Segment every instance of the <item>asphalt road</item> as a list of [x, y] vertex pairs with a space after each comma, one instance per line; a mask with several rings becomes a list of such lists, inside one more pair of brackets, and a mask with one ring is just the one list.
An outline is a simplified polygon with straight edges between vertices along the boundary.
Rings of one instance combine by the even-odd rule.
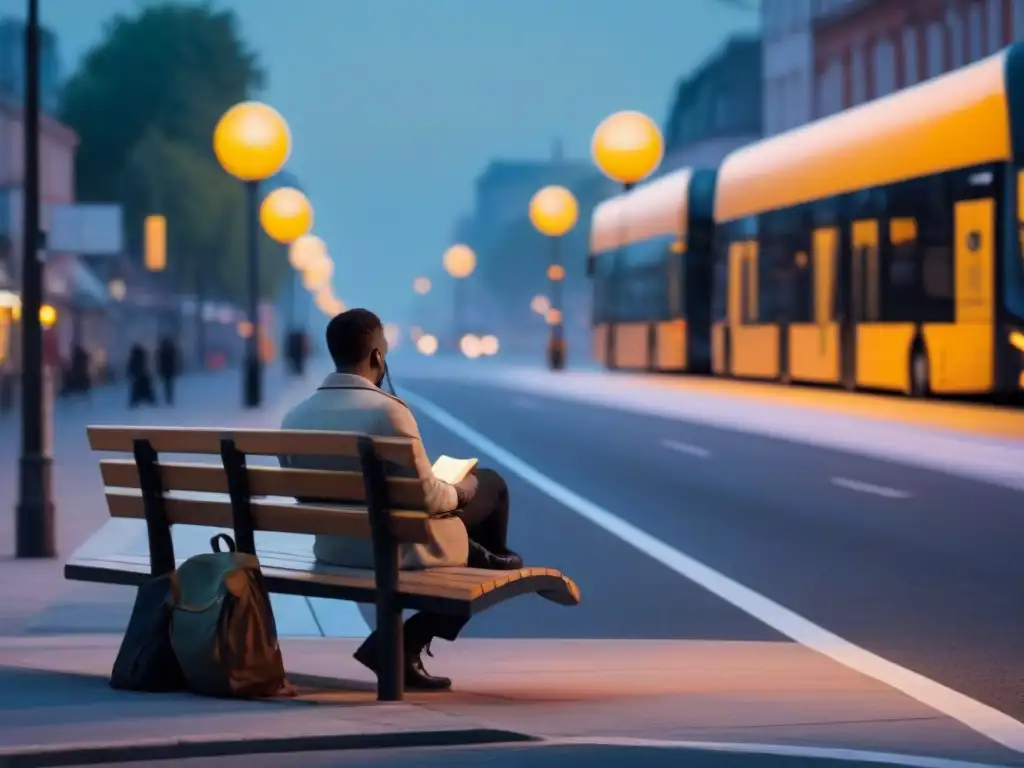
[[[440, 382], [405, 376], [401, 386], [440, 407], [562, 485], [665, 542], [859, 646], [1018, 718], [1024, 717], [1024, 667], [1019, 663], [1024, 640], [1023, 559], [1024, 521], [1018, 492], [946, 475], [764, 437], [512, 392], [483, 384]], [[505, 473], [514, 503], [511, 542], [531, 562], [560, 568], [579, 583], [585, 602], [571, 611], [536, 600], [510, 601], [474, 619], [465, 634], [479, 636], [784, 640], [779, 634], [574, 513], [518, 477]], [[480, 452], [422, 414], [418, 416], [428, 453], [475, 457]]]

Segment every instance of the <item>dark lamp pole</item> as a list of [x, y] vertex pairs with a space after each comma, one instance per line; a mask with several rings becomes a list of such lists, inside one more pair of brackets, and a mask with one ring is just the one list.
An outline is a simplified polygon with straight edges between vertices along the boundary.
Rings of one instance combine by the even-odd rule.
[[16, 510], [16, 555], [20, 558], [44, 558], [56, 556], [54, 513], [51, 477], [52, 463], [46, 438], [48, 431], [46, 420], [53, 417], [47, 410], [44, 382], [43, 330], [40, 317], [43, 287], [43, 238], [40, 229], [39, 172], [40, 165], [39, 130], [39, 0], [29, 0], [25, 37], [25, 104], [23, 120], [24, 139], [23, 226], [23, 257], [21, 283], [22, 370], [21, 375], [21, 454], [19, 462], [19, 495]]
[[245, 186], [247, 201], [248, 252], [247, 267], [248, 286], [247, 309], [252, 332], [247, 340], [243, 379], [244, 383], [243, 403], [246, 408], [259, 408], [262, 400], [262, 363], [260, 354], [259, 279], [259, 181], [246, 181]]

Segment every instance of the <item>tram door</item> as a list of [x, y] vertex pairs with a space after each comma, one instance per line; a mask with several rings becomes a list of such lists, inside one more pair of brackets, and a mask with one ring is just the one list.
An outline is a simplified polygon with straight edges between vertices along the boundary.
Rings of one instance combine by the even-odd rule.
[[842, 385], [851, 391], [857, 384], [858, 361], [861, 355], [859, 339], [861, 326], [878, 319], [879, 251], [879, 225], [877, 220], [860, 220], [853, 223], [851, 234], [851, 262], [848, 285], [849, 294], [847, 304], [848, 310], [843, 317], [842, 332]]

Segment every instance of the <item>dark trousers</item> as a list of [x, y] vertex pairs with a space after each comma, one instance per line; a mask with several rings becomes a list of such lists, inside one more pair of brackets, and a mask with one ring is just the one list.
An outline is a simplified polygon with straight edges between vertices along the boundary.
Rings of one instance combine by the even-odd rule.
[[175, 381], [174, 376], [164, 376], [162, 380], [164, 392], [164, 398], [167, 405], [172, 405], [174, 401]]
[[[478, 469], [476, 473], [478, 481], [477, 493], [463, 508], [455, 513], [465, 524], [470, 538], [495, 554], [508, 553], [507, 538], [510, 505], [508, 488], [503, 478], [494, 470]], [[469, 617], [420, 612], [409, 618], [404, 624], [405, 648], [418, 652], [435, 636], [453, 643], [468, 621]]]
[[463, 508], [455, 513], [464, 522], [470, 539], [476, 542], [494, 554], [501, 555], [508, 553], [507, 541], [510, 505], [508, 488], [500, 474], [493, 470], [479, 469], [476, 473], [478, 481], [478, 488], [476, 494]]

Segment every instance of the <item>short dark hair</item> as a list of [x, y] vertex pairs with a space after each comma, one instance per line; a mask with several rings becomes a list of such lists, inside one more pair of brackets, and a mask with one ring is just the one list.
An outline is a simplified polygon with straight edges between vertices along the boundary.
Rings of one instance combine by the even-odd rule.
[[329, 353], [337, 368], [352, 368], [366, 361], [374, 348], [375, 335], [383, 330], [380, 318], [374, 313], [366, 309], [354, 308], [337, 315], [328, 323], [326, 331], [326, 341]]

